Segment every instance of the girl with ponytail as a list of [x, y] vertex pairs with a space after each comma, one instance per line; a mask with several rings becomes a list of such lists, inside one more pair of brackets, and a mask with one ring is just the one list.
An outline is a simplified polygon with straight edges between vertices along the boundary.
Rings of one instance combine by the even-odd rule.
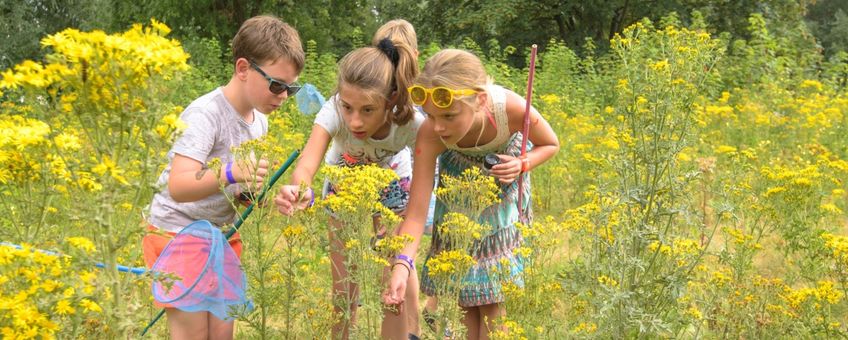
[[[375, 164], [395, 171], [399, 178], [382, 191], [381, 203], [403, 217], [408, 200], [412, 168], [411, 155], [418, 129], [426, 118], [414, 108], [407, 89], [418, 75], [416, 37], [411, 25], [407, 21], [395, 20], [380, 28], [387, 35], [375, 40], [374, 45], [356, 49], [340, 60], [336, 92], [317, 114], [311, 133], [289, 185], [283, 186], [274, 201], [281, 213], [288, 215], [309, 207], [314, 200], [314, 192], [311, 188], [301, 193], [301, 185], [310, 186], [323, 158], [327, 165], [352, 166], [366, 164]], [[343, 254], [344, 246], [334, 232], [343, 228], [353, 228], [361, 226], [345, 226], [331, 216], [329, 236], [333, 282], [334, 301], [345, 301], [344, 305], [335, 304], [336, 313], [355, 313], [358, 299], [355, 285], [351, 283]], [[417, 329], [418, 296], [414, 289], [399, 309], [400, 313], [385, 312], [382, 330], [383, 338], [404, 339], [415, 337]], [[332, 339], [348, 339], [350, 326], [339, 316], [339, 321], [333, 328]], [[418, 282], [411, 258], [392, 264], [407, 266], [407, 285], [418, 287]], [[381, 226], [379, 216], [374, 217], [375, 238], [381, 238], [385, 232]], [[334, 194], [334, 184], [325, 180], [321, 191], [324, 196]]]

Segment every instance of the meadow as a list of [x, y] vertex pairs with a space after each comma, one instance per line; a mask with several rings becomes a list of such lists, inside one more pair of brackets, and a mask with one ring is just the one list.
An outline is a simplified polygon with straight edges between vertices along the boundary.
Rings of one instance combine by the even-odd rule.
[[[521, 228], [526, 243], [520, 250], [527, 260], [523, 286], [505, 285], [508, 331], [490, 334], [499, 339], [628, 338], [841, 338], [848, 336], [848, 201], [848, 53], [825, 59], [819, 50], [804, 48], [771, 32], [763, 17], [755, 14], [749, 18], [748, 39], [712, 32], [698, 17], [685, 26], [672, 14], [657, 22], [639, 21], [608, 42], [610, 50], [596, 54], [595, 42], [587, 39], [580, 55], [554, 40], [539, 55], [533, 102], [557, 133], [562, 147], [555, 159], [532, 171], [534, 222]], [[145, 232], [144, 216], [171, 144], [183, 127], [178, 115], [192, 99], [218, 86], [208, 68], [227, 65], [195, 64], [181, 42], [168, 37], [171, 28], [153, 19], [122, 32], [65, 30], [40, 40], [48, 55], [42, 60], [26, 60], [1, 73], [0, 90], [0, 241], [23, 245], [21, 249], [0, 245], [0, 334], [7, 339], [50, 338], [136, 338], [156, 312], [150, 291], [153, 276], [122, 273], [114, 265], [143, 266], [140, 241]], [[322, 208], [291, 218], [278, 214], [272, 204], [257, 208], [241, 228], [246, 251], [242, 259], [255, 311], [237, 310], [237, 338], [326, 339], [336, 315], [332, 313], [326, 215]], [[386, 259], [371, 250], [367, 227], [345, 236], [350, 257], [361, 264], [362, 306], [355, 338], [375, 338], [379, 331], [379, 283], [373, 281]], [[313, 117], [299, 112], [294, 98], [269, 116], [270, 132], [266, 138], [240, 146], [236, 153], [250, 153], [281, 161], [305, 142]], [[345, 212], [343, 218], [355, 225], [369, 225], [373, 205], [362, 199], [391, 178], [376, 169], [348, 172], [324, 168], [323, 175], [363, 184], [347, 195], [315, 203]], [[510, 67], [506, 59], [527, 46], [500, 46], [492, 40], [485, 50], [469, 39], [460, 47], [480, 54], [495, 82], [523, 93], [529, 70]], [[313, 84], [327, 97], [334, 89], [336, 56], [316, 51], [315, 42], [307, 42], [307, 63], [300, 81]], [[440, 199], [461, 202], [490, 193], [487, 178], [473, 173], [453, 180], [460, 194], [447, 192]], [[444, 270], [436, 271], [450, 293], [450, 279], [469, 265], [461, 245], [454, 254], [438, 258]], [[477, 212], [469, 208], [449, 222], [458, 238], [471, 242], [482, 227], [466, 220]], [[392, 254], [408, 239], [386, 240], [378, 254]], [[456, 324], [459, 315], [447, 304], [439, 325]], [[165, 321], [153, 328], [153, 338], [166, 338]], [[442, 47], [432, 45], [422, 48], [422, 61]], [[427, 327], [422, 327], [422, 338], [440, 338]], [[32, 250], [43, 249], [69, 255], [59, 257]]]

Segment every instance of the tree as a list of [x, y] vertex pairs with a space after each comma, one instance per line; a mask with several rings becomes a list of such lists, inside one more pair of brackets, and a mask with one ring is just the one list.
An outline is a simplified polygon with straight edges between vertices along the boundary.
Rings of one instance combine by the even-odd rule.
[[7, 0], [0, 0], [0, 38], [3, 42], [0, 46], [0, 70], [6, 69], [25, 59], [33, 59], [41, 55], [40, 41], [42, 37], [59, 31], [68, 27], [74, 27], [82, 29], [91, 29], [98, 27], [97, 19], [103, 12], [103, 5], [106, 0]]

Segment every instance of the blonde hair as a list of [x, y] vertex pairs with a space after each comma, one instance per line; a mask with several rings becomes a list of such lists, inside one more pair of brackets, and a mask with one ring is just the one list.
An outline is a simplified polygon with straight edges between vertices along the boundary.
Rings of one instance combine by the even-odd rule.
[[372, 46], [377, 46], [382, 39], [387, 38], [393, 41], [401, 41], [407, 44], [414, 51], [418, 51], [417, 36], [415, 30], [411, 23], [403, 19], [394, 19], [382, 25], [375, 33], [372, 39]]
[[[492, 83], [492, 79], [488, 76], [481, 60], [476, 56], [468, 51], [456, 49], [444, 49], [435, 54], [427, 60], [421, 73], [415, 82], [427, 88], [441, 86], [453, 89], [469, 89], [477, 91], [485, 91], [487, 85]], [[477, 107], [473, 96], [466, 96], [457, 99], [473, 107]]]
[[295, 67], [298, 73], [303, 69], [305, 61], [305, 55], [298, 32], [292, 27], [276, 17], [267, 15], [252, 17], [244, 22], [235, 36], [232, 43], [233, 53], [233, 62], [243, 58], [260, 64], [269, 61], [275, 61], [281, 58], [292, 63]]
[[395, 108], [390, 120], [399, 125], [404, 125], [413, 117], [414, 109], [407, 90], [418, 74], [418, 64], [412, 49], [406, 42], [390, 40], [397, 57], [396, 66], [385, 49], [390, 45], [388, 41], [379, 43], [381, 48], [371, 46], [360, 48], [349, 53], [339, 62], [339, 67], [337, 91], [344, 86], [354, 86], [367, 93], [370, 100], [379, 99], [388, 101], [394, 92], [396, 95]]

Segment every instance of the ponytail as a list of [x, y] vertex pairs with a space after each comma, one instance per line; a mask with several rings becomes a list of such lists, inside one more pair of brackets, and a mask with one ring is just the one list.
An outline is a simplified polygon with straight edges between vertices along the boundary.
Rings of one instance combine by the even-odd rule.
[[418, 75], [418, 66], [415, 51], [402, 41], [394, 41], [387, 38], [380, 41], [377, 46], [360, 48], [351, 52], [342, 59], [339, 64], [338, 87], [347, 85], [354, 86], [388, 101], [393, 98], [394, 108], [390, 108], [390, 120], [397, 125], [404, 125], [412, 119], [414, 111], [407, 89]]

